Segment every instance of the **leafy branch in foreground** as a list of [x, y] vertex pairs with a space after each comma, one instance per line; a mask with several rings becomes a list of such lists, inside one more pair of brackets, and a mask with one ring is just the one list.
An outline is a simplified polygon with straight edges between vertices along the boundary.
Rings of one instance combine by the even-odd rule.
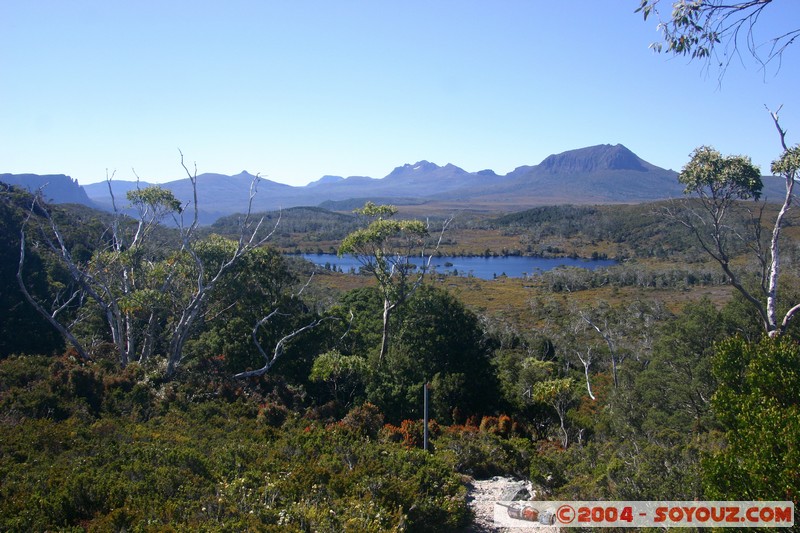
[[[733, 2], [722, 0], [676, 0], [671, 5], [672, 9], [668, 18], [659, 20], [658, 29], [662, 36], [662, 41], [651, 44], [651, 48], [658, 52], [665, 52], [703, 60], [709, 65], [713, 57], [717, 62], [722, 76], [734, 57], [740, 56], [741, 46], [763, 67], [775, 60], [780, 61], [784, 53], [800, 34], [800, 28], [770, 26], [773, 36], [763, 42], [757, 40], [755, 30], [767, 8], [774, 0], [749, 0]], [[641, 0], [636, 12], [642, 13], [645, 21], [652, 15], [659, 17], [658, 7], [661, 0]], [[782, 22], [791, 24], [792, 19], [787, 18]]]

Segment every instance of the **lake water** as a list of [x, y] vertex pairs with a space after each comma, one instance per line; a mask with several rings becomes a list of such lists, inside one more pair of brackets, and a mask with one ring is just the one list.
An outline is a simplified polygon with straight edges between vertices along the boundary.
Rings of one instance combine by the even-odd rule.
[[[517, 256], [499, 256], [495, 257], [434, 257], [431, 262], [431, 267], [436, 273], [445, 274], [456, 274], [460, 276], [472, 276], [484, 279], [491, 279], [504, 274], [509, 277], [523, 277], [540, 273], [559, 267], [576, 267], [590, 269], [604, 268], [618, 263], [613, 260], [589, 260], [565, 258], [544, 258]], [[346, 272], [358, 272], [362, 265], [355, 256], [347, 256], [339, 257], [333, 254], [302, 254], [303, 259], [325, 268], [326, 264]], [[423, 259], [414, 257], [411, 261], [419, 266], [423, 265]]]

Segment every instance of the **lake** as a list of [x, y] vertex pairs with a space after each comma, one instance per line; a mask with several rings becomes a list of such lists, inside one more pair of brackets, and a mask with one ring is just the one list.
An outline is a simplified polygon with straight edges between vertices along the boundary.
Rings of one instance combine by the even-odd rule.
[[[515, 256], [481, 257], [460, 257], [434, 257], [431, 262], [431, 268], [437, 273], [464, 276], [471, 276], [484, 279], [491, 279], [504, 274], [509, 277], [524, 277], [541, 273], [559, 267], [578, 267], [592, 270], [616, 265], [618, 261], [605, 259], [591, 260], [564, 258], [546, 258]], [[361, 266], [357, 258], [349, 255], [340, 257], [334, 254], [301, 254], [304, 259], [317, 265], [324, 267], [328, 265], [344, 272], [358, 272]], [[412, 262], [420, 267], [423, 263], [423, 259], [413, 257]]]

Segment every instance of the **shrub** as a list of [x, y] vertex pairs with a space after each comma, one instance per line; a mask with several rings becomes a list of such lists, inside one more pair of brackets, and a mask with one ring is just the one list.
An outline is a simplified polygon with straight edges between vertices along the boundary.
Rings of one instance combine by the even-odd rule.
[[[238, 396], [234, 402], [210, 389], [193, 389], [191, 376], [164, 384], [144, 379], [141, 369], [115, 370], [58, 359], [18, 360], [11, 358], [0, 362], [0, 375], [11, 378], [0, 383], [0, 420], [14, 422], [0, 425], [0, 531], [147, 531], [154, 530], [275, 531], [456, 531], [468, 522], [465, 488], [446, 457], [388, 442], [396, 435], [411, 446], [421, 442], [421, 421], [406, 421], [399, 427], [381, 426], [381, 413], [369, 403], [353, 410], [339, 423], [328, 426], [292, 415], [277, 396]], [[101, 408], [93, 416], [82, 416], [88, 399], [100, 392]], [[45, 410], [49, 404], [65, 407], [59, 418], [53, 417]], [[429, 427], [432, 437], [443, 433], [434, 420]], [[15, 377], [31, 376], [26, 387], [19, 387]], [[134, 415], [146, 408], [149, 416]]]
[[268, 401], [259, 406], [256, 421], [261, 424], [273, 427], [280, 427], [285, 421], [289, 413], [288, 409], [285, 406], [277, 404], [273, 402]]
[[493, 416], [484, 416], [481, 420], [479, 428], [481, 432], [508, 438], [515, 434], [521, 434], [520, 426], [507, 415], [503, 414], [497, 417]]
[[353, 408], [342, 420], [342, 426], [359, 434], [372, 438], [376, 438], [383, 425], [384, 416], [376, 406], [370, 403], [366, 403], [361, 406]]
[[524, 438], [513, 438], [507, 439], [493, 433], [477, 431], [469, 426], [454, 426], [443, 432], [440, 438], [436, 440], [438, 453], [448, 456], [456, 471], [477, 478], [486, 478], [498, 475], [510, 475], [521, 478], [527, 478], [530, 470], [530, 462], [535, 454], [530, 441]]
[[399, 443], [404, 441], [404, 434], [403, 430], [399, 427], [391, 424], [387, 424], [379, 431], [379, 437], [382, 442], [395, 443]]

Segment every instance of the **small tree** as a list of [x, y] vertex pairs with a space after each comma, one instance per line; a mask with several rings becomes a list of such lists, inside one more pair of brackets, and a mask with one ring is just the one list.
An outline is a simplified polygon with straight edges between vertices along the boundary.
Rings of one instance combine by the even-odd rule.
[[[800, 304], [790, 307], [782, 318], [778, 318], [778, 296], [780, 265], [780, 236], [794, 197], [794, 185], [800, 169], [800, 147], [788, 148], [785, 142], [785, 131], [780, 128], [777, 113], [771, 115], [780, 133], [783, 150], [781, 157], [772, 163], [772, 172], [785, 180], [786, 194], [775, 220], [768, 244], [762, 236], [763, 203], [756, 212], [748, 210], [749, 216], [744, 229], [737, 228], [731, 219], [741, 200], [759, 200], [763, 186], [759, 169], [752, 164], [749, 158], [742, 156], [723, 156], [711, 147], [700, 147], [693, 152], [690, 162], [682, 169], [678, 179], [686, 186], [685, 193], [697, 195], [700, 209], [694, 209], [686, 202], [678, 212], [668, 209], [667, 214], [689, 229], [703, 250], [719, 264], [731, 283], [758, 313], [766, 332], [771, 336], [782, 335], [793, 317], [800, 308]], [[737, 241], [754, 255], [759, 265], [759, 282], [757, 289], [751, 289], [743, 278], [732, 266], [734, 251], [733, 241]], [[749, 234], [743, 234], [748, 227]]]
[[489, 412], [496, 404], [498, 388], [490, 361], [494, 343], [486, 336], [479, 318], [446, 290], [425, 284], [392, 316], [392, 348], [386, 355], [385, 364], [371, 371], [366, 387], [367, 399], [380, 407], [390, 420], [394, 421], [421, 415], [421, 399], [423, 383], [432, 383], [429, 405], [431, 416], [440, 422], [450, 422], [454, 408], [468, 415]]
[[569, 434], [566, 427], [566, 418], [567, 412], [575, 400], [575, 395], [573, 390], [574, 382], [572, 378], [556, 378], [538, 382], [533, 385], [531, 396], [535, 402], [546, 404], [554, 409], [558, 416], [562, 435], [562, 445], [565, 450], [569, 446]]
[[359, 391], [363, 391], [363, 385], [368, 371], [367, 360], [363, 357], [356, 355], [343, 355], [335, 349], [319, 355], [314, 361], [309, 378], [313, 382], [323, 382], [329, 385], [332, 397], [344, 408], [349, 408]]
[[[397, 214], [397, 208], [390, 205], [377, 205], [368, 201], [363, 207], [354, 211], [370, 221], [366, 227], [355, 231], [344, 238], [338, 250], [338, 255], [355, 254], [364, 270], [374, 276], [377, 281], [384, 300], [382, 338], [378, 362], [382, 361], [388, 349], [389, 335], [389, 322], [392, 312], [409, 298], [420, 285], [429, 266], [432, 255], [425, 256], [426, 239], [429, 235], [428, 225], [418, 220], [403, 220], [391, 218]], [[425, 261], [420, 269], [410, 260], [417, 254]], [[442, 235], [450, 221], [446, 220], [442, 228]], [[441, 240], [441, 234], [435, 248], [437, 249]]]
[[[800, 304], [790, 308], [779, 322], [777, 315], [778, 280], [780, 267], [779, 240], [793, 197], [793, 190], [800, 168], [800, 147], [787, 147], [785, 133], [779, 122], [779, 110], [770, 114], [778, 131], [783, 152], [771, 165], [772, 173], [785, 179], [786, 193], [783, 204], [776, 218], [768, 246], [762, 246], [760, 211], [758, 217], [751, 217], [750, 226], [755, 234], [745, 240], [731, 230], [727, 216], [736, 200], [759, 199], [762, 186], [759, 172], [745, 156], [723, 157], [713, 149], [706, 147], [697, 148], [679, 177], [687, 187], [686, 192], [699, 194], [707, 218], [697, 213], [677, 219], [691, 230], [705, 251], [719, 263], [734, 286], [758, 312], [767, 333], [771, 336], [783, 335], [790, 320], [800, 308]], [[720, 0], [674, 0], [669, 18], [658, 23], [664, 41], [652, 44], [654, 50], [667, 52], [707, 61], [719, 57], [718, 46], [723, 45], [723, 58], [719, 63], [722, 75], [733, 56], [738, 54], [742, 39], [746, 44], [748, 52], [764, 66], [772, 60], [781, 58], [783, 53], [800, 34], [791, 17], [784, 18], [791, 26], [787, 28], [772, 28], [773, 36], [764, 48], [755, 39], [754, 30], [766, 8], [773, 4], [772, 0], [751, 0], [732, 2]], [[731, 237], [742, 240], [754, 251], [761, 268], [760, 288], [755, 291], [748, 290], [730, 266], [730, 252], [727, 241]], [[658, 7], [661, 0], [641, 0], [637, 12], [641, 12], [646, 20], [653, 15], [660, 17]]]

